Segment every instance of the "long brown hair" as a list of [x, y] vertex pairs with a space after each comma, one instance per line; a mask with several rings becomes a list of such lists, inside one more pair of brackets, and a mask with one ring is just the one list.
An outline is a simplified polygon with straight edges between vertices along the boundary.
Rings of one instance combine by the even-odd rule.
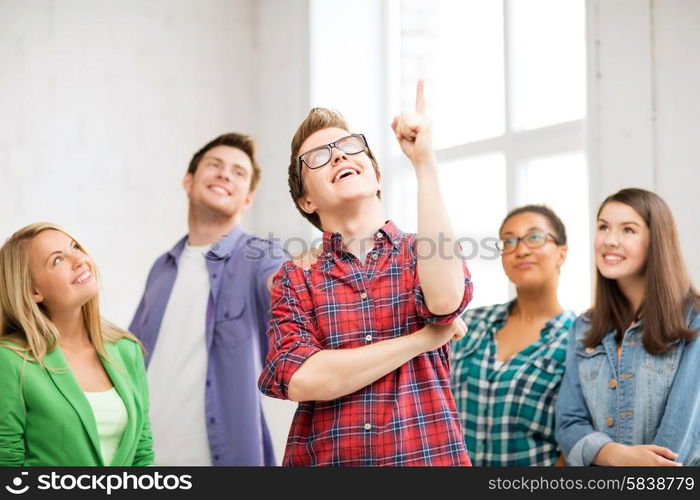
[[642, 343], [647, 352], [657, 354], [668, 351], [676, 341], [693, 339], [697, 334], [686, 326], [686, 314], [689, 307], [699, 307], [700, 297], [693, 287], [681, 254], [678, 233], [671, 211], [662, 198], [652, 192], [641, 189], [629, 188], [615, 193], [604, 200], [597, 213], [597, 219], [606, 205], [611, 202], [622, 203], [634, 209], [645, 222], [649, 230], [649, 243], [645, 271], [645, 295], [639, 310], [635, 311], [620, 289], [616, 280], [606, 278], [596, 269], [596, 290], [594, 306], [590, 311], [591, 328], [584, 340], [584, 345], [591, 347], [598, 345], [609, 331], [615, 329], [619, 339], [636, 318], [642, 317]]

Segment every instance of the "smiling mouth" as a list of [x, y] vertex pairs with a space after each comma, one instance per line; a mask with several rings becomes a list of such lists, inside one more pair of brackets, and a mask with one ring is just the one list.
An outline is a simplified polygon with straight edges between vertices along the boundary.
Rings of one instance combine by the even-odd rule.
[[72, 284], [79, 285], [87, 283], [92, 277], [92, 273], [89, 271], [85, 271], [72, 282]]
[[227, 195], [225, 196], [229, 196], [232, 194], [227, 189], [219, 185], [212, 185], [208, 186], [208, 189], [220, 194]]
[[356, 169], [350, 168], [343, 168], [337, 173], [333, 179], [332, 183], [336, 183], [343, 180], [353, 176], [359, 175], [359, 173]]
[[603, 259], [606, 264], [612, 265], [617, 264], [625, 260], [625, 258], [619, 255], [604, 254]]

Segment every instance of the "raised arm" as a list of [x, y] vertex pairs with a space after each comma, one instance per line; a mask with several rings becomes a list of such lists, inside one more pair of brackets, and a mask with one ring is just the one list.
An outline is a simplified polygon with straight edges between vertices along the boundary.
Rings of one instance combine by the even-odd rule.
[[434, 315], [448, 315], [458, 309], [465, 293], [465, 275], [462, 261], [455, 248], [455, 238], [439, 186], [437, 163], [432, 142], [432, 122], [425, 113], [424, 84], [419, 80], [417, 87], [416, 107], [415, 112], [402, 114], [395, 117], [391, 125], [402, 150], [410, 160], [416, 172], [418, 191], [417, 269], [427, 307]]

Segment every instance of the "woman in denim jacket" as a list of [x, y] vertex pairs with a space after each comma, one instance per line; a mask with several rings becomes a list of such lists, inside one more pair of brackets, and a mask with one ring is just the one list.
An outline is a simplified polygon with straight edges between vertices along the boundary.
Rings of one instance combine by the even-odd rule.
[[669, 208], [659, 196], [641, 189], [625, 189], [605, 199], [598, 212], [595, 245], [597, 280], [594, 307], [576, 320], [571, 332], [564, 378], [556, 405], [557, 437], [569, 465], [700, 465], [700, 386], [697, 375], [700, 364], [700, 342], [696, 337], [700, 328], [699, 297], [691, 283], [682, 258], [675, 224]]

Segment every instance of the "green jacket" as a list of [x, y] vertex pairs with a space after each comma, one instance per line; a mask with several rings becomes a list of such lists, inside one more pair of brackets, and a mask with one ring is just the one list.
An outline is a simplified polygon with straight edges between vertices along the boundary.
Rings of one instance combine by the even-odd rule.
[[[69, 368], [59, 346], [43, 358], [47, 369], [37, 363], [28, 362], [0, 343], [0, 465], [23, 466], [103, 466], [96, 424], [90, 404]], [[143, 466], [153, 464], [154, 457], [149, 415], [147, 380], [140, 346], [131, 340], [124, 338], [115, 343], [105, 343], [105, 350], [116, 366], [101, 358], [104, 367], [127, 410], [128, 421], [119, 446], [110, 465], [117, 466]]]

